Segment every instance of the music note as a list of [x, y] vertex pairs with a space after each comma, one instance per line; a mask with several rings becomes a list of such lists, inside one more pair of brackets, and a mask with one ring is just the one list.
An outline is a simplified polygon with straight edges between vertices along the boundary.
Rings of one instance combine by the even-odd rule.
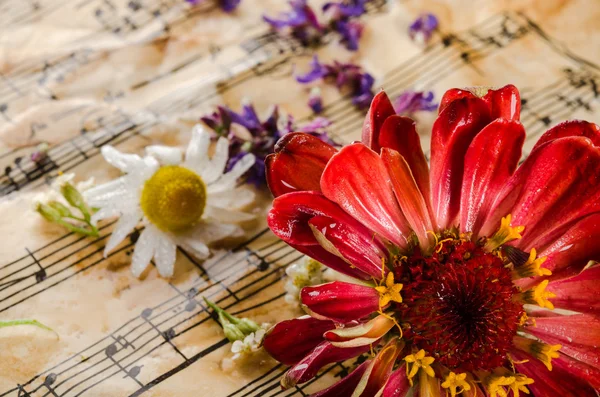
[[141, 314], [141, 318], [145, 320], [158, 334], [162, 336], [167, 343], [185, 360], [187, 361], [187, 357], [173, 344], [172, 340], [176, 335], [175, 331], [171, 328], [164, 332], [161, 331], [150, 319], [153, 313], [153, 309], [149, 308], [145, 308]]
[[35, 273], [35, 278], [37, 283], [44, 281], [47, 277], [47, 275], [46, 271], [42, 266], [37, 259], [33, 254], [28, 248], [24, 248], [33, 259], [35, 264], [41, 269]]
[[57, 375], [53, 373], [49, 373], [51, 374], [47, 375], [43, 383], [43, 386], [46, 387], [50, 394], [56, 397], [60, 397], [52, 387], [52, 385], [56, 382], [57, 378]]
[[18, 384], [17, 383], [18, 392], [17, 397], [31, 397], [31, 395], [26, 391], [22, 385]]
[[[124, 378], [129, 377], [141, 386], [144, 386], [137, 378], [141, 370], [142, 366], [135, 366], [128, 370], [125, 369], [121, 364], [114, 356], [120, 351], [117, 347], [116, 342], [105, 348], [105, 354], [119, 369], [121, 371], [125, 374]], [[127, 342], [127, 343], [130, 347], [132, 345]], [[123, 349], [127, 348], [124, 345]]]
[[12, 122], [12, 120], [6, 113], [8, 109], [8, 104], [4, 103], [1, 103], [0, 106], [0, 112], [5, 120], [9, 122]]

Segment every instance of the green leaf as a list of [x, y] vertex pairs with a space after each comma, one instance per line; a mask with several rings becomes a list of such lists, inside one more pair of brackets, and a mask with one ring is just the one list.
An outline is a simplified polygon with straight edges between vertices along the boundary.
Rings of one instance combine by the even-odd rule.
[[16, 326], [28, 325], [37, 327], [54, 333], [58, 336], [58, 334], [52, 329], [36, 320], [32, 319], [19, 319], [21, 320], [16, 320], [0, 321], [0, 328]]

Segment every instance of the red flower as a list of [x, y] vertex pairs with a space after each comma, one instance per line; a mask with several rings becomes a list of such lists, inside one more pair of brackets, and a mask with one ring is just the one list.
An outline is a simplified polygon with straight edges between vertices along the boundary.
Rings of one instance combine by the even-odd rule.
[[369, 352], [372, 356], [345, 378], [316, 396], [406, 396], [412, 388], [417, 396], [506, 396], [532, 392], [537, 396], [595, 396], [600, 386], [600, 265], [600, 181], [600, 131], [597, 125], [582, 121], [565, 122], [544, 133], [523, 165], [517, 167], [526, 134], [520, 122], [520, 98], [517, 89], [510, 85], [497, 90], [450, 90], [443, 96], [432, 134], [430, 168], [424, 155], [413, 120], [396, 115], [385, 92], [375, 96], [363, 128], [362, 143], [353, 143], [338, 151], [315, 137], [299, 133], [287, 134], [266, 161], [269, 187], [276, 197], [267, 220], [274, 233], [295, 248], [334, 269], [358, 280], [354, 283], [336, 282], [302, 289], [301, 300], [310, 316], [281, 322], [269, 332], [263, 345], [276, 359], [291, 366], [282, 383], [287, 388], [311, 379], [323, 365]]

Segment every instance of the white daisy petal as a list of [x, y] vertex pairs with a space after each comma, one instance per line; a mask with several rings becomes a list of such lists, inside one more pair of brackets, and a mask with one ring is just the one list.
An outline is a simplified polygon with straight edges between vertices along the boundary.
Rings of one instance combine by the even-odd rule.
[[228, 209], [215, 207], [207, 205], [203, 216], [207, 219], [213, 220], [218, 222], [229, 223], [236, 223], [243, 222], [255, 219], [257, 217], [253, 214], [247, 213], [241, 211], [237, 211]]
[[207, 200], [207, 204], [220, 208], [241, 208], [246, 206], [253, 202], [255, 198], [255, 192], [244, 186], [243, 186], [231, 191], [209, 194]]
[[156, 230], [152, 225], [148, 225], [142, 232], [137, 242], [136, 243], [132, 259], [131, 271], [135, 277], [139, 277], [147, 267], [154, 254], [154, 249], [158, 241]]
[[153, 145], [145, 148], [146, 154], [153, 157], [158, 160], [161, 164], [166, 165], [176, 165], [181, 164], [182, 160], [182, 151], [178, 148], [171, 147], [160, 145]]
[[94, 187], [82, 193], [84, 198], [88, 203], [94, 200], [107, 194], [113, 193], [117, 191], [125, 191], [127, 187], [127, 177], [123, 176], [114, 180]]
[[141, 157], [135, 154], [130, 154], [122, 153], [112, 146], [106, 145], [101, 148], [101, 152], [106, 161], [123, 172], [128, 173], [137, 168], [143, 165], [143, 161]]
[[132, 212], [123, 214], [123, 215], [116, 224], [110, 238], [105, 246], [104, 255], [106, 257], [108, 253], [114, 249], [118, 245], [123, 241], [139, 222], [143, 214], [139, 210]]
[[200, 259], [204, 259], [208, 257], [210, 253], [210, 251], [207, 245], [197, 239], [194, 238], [177, 236], [177, 244], [186, 250], [191, 252], [194, 256]]
[[165, 233], [160, 233], [158, 240], [157, 238], [154, 256], [157, 269], [159, 273], [162, 277], [171, 277], [174, 272], [174, 267], [176, 259], [176, 245]]
[[200, 175], [206, 184], [210, 184], [218, 180], [223, 174], [228, 158], [229, 143], [227, 139], [223, 137], [220, 137], [217, 142], [215, 152], [208, 165], [208, 166], [201, 170]]
[[202, 221], [191, 230], [184, 235], [177, 236], [181, 239], [193, 240], [207, 244], [224, 239], [224, 238], [232, 236], [239, 236], [242, 231], [239, 226], [231, 224], [223, 224], [216, 222], [206, 221]]
[[197, 125], [193, 128], [191, 139], [186, 151], [184, 166], [200, 175], [208, 163], [208, 151], [210, 144], [210, 134], [203, 129], [201, 125]]
[[212, 185], [208, 186], [208, 193], [216, 193], [225, 191], [234, 188], [236, 184], [238, 178], [242, 176], [245, 172], [253, 166], [256, 160], [254, 154], [247, 154], [235, 164], [233, 168], [229, 172], [224, 175]]
[[117, 207], [110, 205], [112, 206], [105, 206], [92, 215], [91, 219], [91, 223], [95, 225], [98, 221], [120, 215], [122, 212], [119, 208], [115, 208]]

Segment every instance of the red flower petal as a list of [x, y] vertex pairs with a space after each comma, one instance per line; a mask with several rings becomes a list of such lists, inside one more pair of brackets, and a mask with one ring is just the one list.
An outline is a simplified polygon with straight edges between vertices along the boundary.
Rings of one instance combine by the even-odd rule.
[[314, 245], [318, 244], [308, 223], [312, 217], [326, 215], [339, 221], [346, 222], [352, 225], [360, 224], [347, 214], [335, 203], [329, 200], [324, 196], [317, 192], [294, 192], [277, 197], [273, 202], [273, 207], [269, 212], [267, 218], [268, 224], [274, 234], [286, 242], [291, 244], [300, 245]]
[[457, 217], [460, 207], [460, 199], [465, 157], [468, 148], [475, 135], [479, 133], [483, 127], [491, 121], [488, 108], [485, 102], [478, 98], [463, 98], [451, 102], [439, 115], [433, 126], [431, 142], [431, 185], [433, 209], [439, 229], [444, 229], [453, 226], [458, 222]]
[[356, 368], [355, 370], [345, 377], [328, 388], [313, 394], [311, 394], [311, 397], [335, 397], [352, 396], [353, 393], [370, 363], [370, 360], [367, 360]]
[[362, 377], [355, 391], [355, 395], [363, 397], [374, 397], [383, 389], [387, 382], [397, 358], [404, 346], [404, 343], [397, 339], [392, 339], [377, 355], [372, 361]]
[[372, 276], [349, 264], [343, 259], [329, 252], [324, 248], [318, 244], [314, 245], [296, 245], [287, 243], [300, 252], [314, 259], [332, 269], [341, 273], [360, 280], [372, 280]]
[[386, 148], [382, 148], [381, 157], [390, 176], [395, 196], [409, 224], [416, 235], [422, 248], [426, 249], [430, 247], [434, 244], [434, 238], [427, 232], [434, 230], [433, 225], [426, 202], [419, 189], [408, 164], [404, 158], [397, 151]]
[[587, 364], [600, 369], [600, 319], [594, 316], [588, 315], [569, 315], [563, 316], [557, 315], [549, 317], [535, 317], [535, 325], [526, 329], [527, 332], [539, 338], [547, 344], [562, 344], [561, 352]]
[[594, 147], [589, 139], [581, 137], [566, 137], [549, 142], [533, 152], [505, 185], [482, 229], [482, 235], [491, 235], [498, 227], [501, 217], [512, 214], [512, 225], [526, 226], [522, 238], [516, 242], [516, 246], [526, 251], [537, 246], [536, 242], [545, 240], [563, 233], [566, 225], [589, 214], [600, 211], [600, 148]]
[[411, 388], [407, 376], [406, 371], [405, 364], [401, 364], [390, 376], [383, 390], [382, 397], [403, 397], [407, 395]]
[[460, 224], [462, 232], [473, 232], [476, 238], [479, 229], [496, 197], [508, 179], [516, 170], [521, 154], [521, 150], [525, 137], [525, 131], [522, 125], [517, 121], [510, 121], [502, 119], [497, 119], [484, 128], [473, 140], [466, 153], [461, 195]]
[[[381, 272], [381, 260], [379, 255], [384, 255], [383, 247], [370, 231], [349, 215], [336, 204], [317, 192], [293, 192], [276, 198], [273, 202], [273, 207], [269, 212], [267, 219], [269, 227], [280, 238], [301, 252], [334, 269], [348, 275], [362, 279], [371, 279], [370, 274], [380, 276]], [[330, 225], [334, 224], [338, 227], [331, 229], [330, 237], [340, 245], [340, 249], [345, 252], [352, 249], [366, 255], [360, 258], [354, 251], [346, 260], [339, 257], [321, 247], [309, 222], [316, 217], [327, 217], [318, 219], [328, 219]], [[351, 265], [347, 263], [349, 259], [357, 259]]]
[[275, 153], [270, 155], [265, 159], [267, 182], [272, 194], [276, 197], [289, 192], [298, 191], [320, 191], [320, 177], [325, 166], [331, 157], [337, 150], [314, 136], [304, 133], [290, 133], [283, 136], [277, 143], [275, 147]]
[[550, 299], [555, 307], [600, 316], [600, 266], [596, 265], [595, 267], [585, 270], [580, 274], [575, 277], [550, 283], [545, 290], [555, 293], [556, 297]]
[[438, 113], [439, 114], [451, 103], [455, 101], [464, 98], [478, 99], [472, 92], [462, 89], [454, 88], [446, 91], [443, 96], [440, 102]]
[[[600, 231], [600, 212], [583, 218], [572, 226], [558, 239], [537, 254], [538, 256], [547, 258], [542, 266], [552, 271], [552, 275], [548, 279], [553, 280], [563, 279], [574, 276], [581, 272], [590, 260], [600, 261]], [[541, 242], [540, 245], [545, 247], [545, 242]]]
[[306, 357], [296, 364], [286, 372], [281, 381], [282, 388], [286, 389], [305, 382], [313, 378], [322, 367], [330, 363], [342, 361], [355, 357], [370, 350], [370, 345], [351, 348], [339, 348], [334, 346], [329, 342], [324, 341], [311, 351]]
[[332, 321], [324, 321], [313, 318], [309, 316], [305, 316], [294, 319], [280, 322], [270, 329], [267, 333], [263, 342], [263, 346], [268, 353], [279, 362], [288, 365], [293, 365], [301, 360], [319, 344], [324, 341], [323, 333], [336, 327]]
[[[534, 384], [526, 385], [535, 396], [595, 396], [595, 392], [586, 380], [572, 374], [563, 366], [556, 365], [560, 359], [552, 359], [553, 371], [548, 371], [544, 364], [529, 354], [518, 351], [514, 351], [510, 354], [515, 360], [515, 364], [517, 371], [534, 380]], [[524, 363], [518, 363], [525, 360], [529, 360]]]
[[420, 143], [420, 137], [416, 130], [415, 122], [410, 118], [399, 116], [390, 116], [384, 123], [380, 132], [379, 141], [381, 147], [393, 149], [402, 155], [410, 167], [413, 176], [422, 195], [425, 200], [431, 219], [433, 215], [431, 207], [430, 193], [429, 168]]
[[380, 148], [379, 143], [379, 136], [380, 130], [384, 122], [387, 118], [396, 114], [392, 104], [389, 98], [385, 92], [381, 90], [373, 99], [363, 125], [362, 132], [362, 142], [373, 150], [379, 152]]
[[600, 391], [600, 369], [597, 367], [593, 367], [573, 358], [561, 353], [559, 358], [553, 360], [553, 366], [566, 372], [577, 378], [588, 382], [596, 391]]
[[550, 129], [541, 136], [532, 150], [535, 150], [544, 144], [553, 140], [565, 137], [574, 136], [582, 136], [591, 139], [595, 146], [600, 146], [600, 128], [595, 124], [580, 120], [569, 120], [561, 123]]
[[394, 196], [389, 176], [381, 159], [376, 153], [359, 142], [345, 147], [334, 155], [326, 167], [321, 180], [321, 188], [326, 197], [339, 204], [344, 210], [370, 229], [401, 247], [406, 247], [410, 230]]
[[[308, 223], [313, 227], [313, 232], [321, 244], [325, 248], [332, 244], [332, 253], [340, 255], [344, 258], [353, 266], [365, 273], [377, 279], [382, 279], [382, 273], [382, 258], [387, 258], [389, 255], [385, 247], [370, 233], [363, 227], [354, 230], [348, 227], [348, 225], [326, 216], [313, 217]], [[327, 240], [327, 242], [321, 240], [323, 239]]]
[[482, 98], [488, 105], [490, 109], [490, 113], [493, 119], [499, 118], [503, 118], [507, 120], [512, 120], [519, 121], [520, 117], [521, 103], [520, 95], [518, 89], [513, 85], [508, 85], [496, 90], [489, 90], [487, 94]]
[[303, 304], [307, 306], [311, 313], [338, 322], [345, 323], [363, 318], [375, 312], [379, 309], [379, 294], [375, 289], [371, 287], [353, 284], [344, 282], [336, 281], [312, 287], [304, 287], [301, 291], [300, 297]]

